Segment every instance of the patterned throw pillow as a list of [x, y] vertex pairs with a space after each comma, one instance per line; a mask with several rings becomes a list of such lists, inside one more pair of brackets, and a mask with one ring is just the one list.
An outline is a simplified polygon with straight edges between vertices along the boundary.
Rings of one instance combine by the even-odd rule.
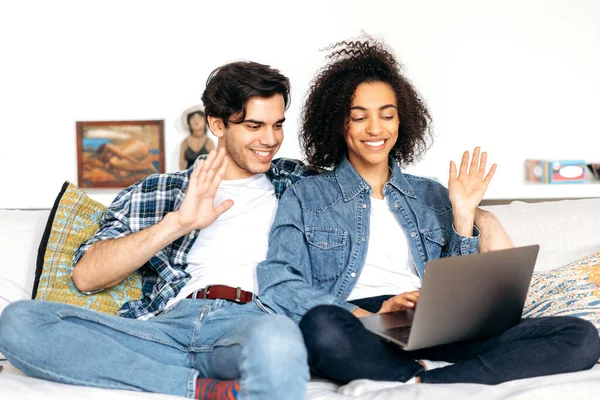
[[600, 334], [600, 252], [580, 259], [560, 268], [537, 273], [534, 273], [522, 317], [530, 318], [548, 316], [575, 316], [592, 322], [597, 328]]
[[72, 261], [74, 253], [78, 247], [95, 233], [99, 226], [105, 207], [101, 204], [91, 199], [82, 191], [71, 183], [65, 182], [55, 202], [47, 223], [38, 252], [35, 281], [32, 298], [66, 303], [93, 310], [112, 314], [116, 314], [124, 303], [141, 298], [141, 277], [137, 272], [131, 275], [119, 284], [109, 289], [91, 294], [80, 293], [75, 286], [71, 277]]

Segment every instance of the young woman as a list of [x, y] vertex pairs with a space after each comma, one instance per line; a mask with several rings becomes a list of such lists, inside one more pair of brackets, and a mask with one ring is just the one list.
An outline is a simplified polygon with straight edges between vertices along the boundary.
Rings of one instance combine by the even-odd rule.
[[588, 369], [596, 363], [600, 355], [600, 340], [594, 327], [584, 320], [567, 317], [530, 319], [491, 339], [457, 343], [411, 352], [387, 344], [364, 328], [358, 318], [365, 315], [414, 308], [418, 302], [421, 283], [426, 263], [430, 259], [468, 254], [478, 252], [479, 232], [474, 223], [475, 211], [495, 171], [495, 164], [486, 172], [486, 153], [476, 148], [469, 164], [469, 152], [464, 152], [459, 169], [450, 161], [448, 189], [434, 181], [403, 173], [399, 166], [409, 164], [425, 149], [428, 141], [430, 119], [427, 109], [410, 83], [401, 73], [399, 64], [383, 44], [368, 40], [360, 42], [343, 42], [332, 47], [331, 62], [316, 76], [303, 111], [302, 144], [311, 167], [328, 172], [305, 179], [286, 191], [280, 202], [270, 236], [268, 258], [257, 268], [260, 302], [279, 313], [284, 313], [299, 322], [307, 347], [312, 371], [341, 383], [362, 378], [390, 381], [440, 383], [463, 382], [497, 384], [508, 380]]

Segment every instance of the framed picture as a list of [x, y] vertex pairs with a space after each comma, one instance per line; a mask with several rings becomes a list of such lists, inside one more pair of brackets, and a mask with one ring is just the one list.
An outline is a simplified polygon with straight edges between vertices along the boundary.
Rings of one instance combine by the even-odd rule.
[[146, 121], [100, 121], [76, 122], [77, 140], [78, 185], [82, 188], [125, 188], [151, 174], [165, 172], [164, 151], [164, 120], [150, 120]]

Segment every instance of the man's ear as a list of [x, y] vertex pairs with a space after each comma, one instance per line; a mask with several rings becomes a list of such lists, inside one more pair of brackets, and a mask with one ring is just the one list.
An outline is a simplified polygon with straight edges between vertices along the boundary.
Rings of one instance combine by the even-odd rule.
[[214, 117], [209, 115], [210, 116], [207, 116], [208, 125], [210, 130], [216, 137], [221, 138], [224, 136], [225, 131], [225, 127], [221, 118]]

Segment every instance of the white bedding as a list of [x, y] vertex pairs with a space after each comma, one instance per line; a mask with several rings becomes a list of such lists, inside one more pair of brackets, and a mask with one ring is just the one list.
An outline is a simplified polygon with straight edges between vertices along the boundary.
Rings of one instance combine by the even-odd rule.
[[[373, 391], [356, 397], [344, 396], [336, 393], [338, 386], [328, 381], [311, 381], [308, 386], [307, 399], [314, 400], [359, 399], [382, 400], [391, 400], [400, 399], [404, 400], [473, 399], [483, 399], [487, 400], [504, 399], [516, 400], [525, 399], [600, 399], [600, 365], [597, 364], [592, 370], [569, 374], [565, 374], [508, 382], [500, 385], [492, 386], [469, 384], [420, 385], [408, 384], [399, 384], [395, 387]], [[78, 399], [108, 399], [114, 400], [157, 399], [177, 399], [181, 397], [130, 391], [101, 389], [61, 384], [28, 377], [6, 362], [2, 362], [4, 369], [0, 374], [0, 400], [25, 399], [59, 400]]]
[[[540, 244], [541, 248], [536, 270], [552, 269], [600, 250], [600, 237], [597, 232], [600, 219], [600, 199], [589, 199], [533, 204], [515, 202], [510, 205], [485, 207], [497, 215], [517, 245]], [[600, 399], [600, 365], [596, 365], [593, 370], [581, 372], [509, 382], [495, 386], [464, 384], [442, 385], [403, 385], [379, 390], [354, 398], [379, 400], [396, 399], [408, 400], [451, 399]], [[10, 302], [29, 297], [33, 283], [36, 253], [49, 211], [31, 211], [0, 210], [0, 312]], [[107, 399], [116, 400], [139, 399], [176, 399], [177, 397], [129, 391], [114, 391], [59, 384], [27, 377], [6, 362], [0, 362], [6, 368], [0, 374], [0, 400], [25, 399]], [[323, 381], [311, 381], [308, 386], [308, 399], [332, 400], [350, 398], [336, 393], [337, 385]]]
[[356, 397], [342, 396], [332, 392], [336, 385], [310, 382], [307, 398], [329, 400], [354, 398], [355, 399], [384, 400], [424, 400], [457, 399], [463, 400], [476, 399], [494, 400], [499, 399], [519, 400], [523, 399], [600, 399], [600, 365], [597, 364], [592, 370], [575, 373], [558, 375], [513, 381], [493, 386], [470, 384], [446, 384], [442, 385], [422, 384], [418, 385], [410, 384], [400, 384], [396, 387], [375, 391]]

